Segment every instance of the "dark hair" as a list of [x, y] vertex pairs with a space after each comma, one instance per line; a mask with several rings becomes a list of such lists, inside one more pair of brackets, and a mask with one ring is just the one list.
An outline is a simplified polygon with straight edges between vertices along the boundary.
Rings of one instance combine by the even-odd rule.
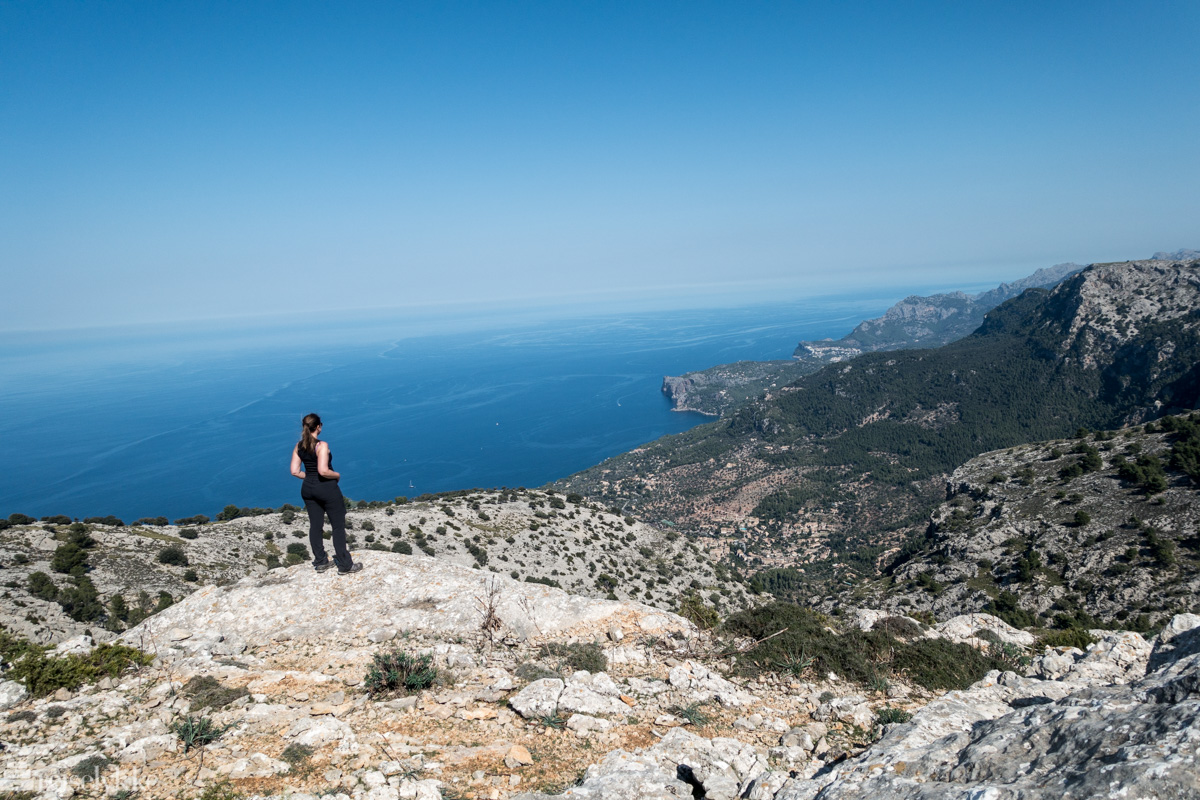
[[315, 451], [316, 440], [315, 432], [322, 424], [320, 417], [315, 413], [310, 413], [303, 418], [302, 423], [302, 434], [297, 446], [297, 451]]

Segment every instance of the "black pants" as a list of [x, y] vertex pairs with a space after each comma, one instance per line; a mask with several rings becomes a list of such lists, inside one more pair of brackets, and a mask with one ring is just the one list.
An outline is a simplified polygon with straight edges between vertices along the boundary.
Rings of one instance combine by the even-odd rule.
[[303, 481], [301, 495], [310, 520], [309, 540], [314, 559], [313, 564], [318, 565], [326, 562], [327, 556], [323, 539], [323, 527], [324, 517], [328, 515], [332, 528], [332, 540], [335, 551], [334, 562], [341, 571], [352, 567], [352, 559], [346, 545], [345, 523], [346, 512], [344, 499], [336, 481], [311, 482]]

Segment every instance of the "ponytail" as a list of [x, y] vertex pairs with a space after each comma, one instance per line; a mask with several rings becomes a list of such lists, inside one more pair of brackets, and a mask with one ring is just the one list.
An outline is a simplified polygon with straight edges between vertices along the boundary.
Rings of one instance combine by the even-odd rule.
[[315, 432], [322, 424], [320, 417], [314, 413], [310, 413], [303, 418], [302, 423], [302, 434], [297, 446], [297, 451], [315, 451], [316, 439]]

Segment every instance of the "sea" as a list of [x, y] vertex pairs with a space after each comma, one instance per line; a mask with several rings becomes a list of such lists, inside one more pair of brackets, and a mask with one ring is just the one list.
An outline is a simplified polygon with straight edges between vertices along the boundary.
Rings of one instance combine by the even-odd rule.
[[115, 516], [122, 518], [213, 516], [225, 506], [272, 507], [299, 502], [299, 483], [288, 470], [302, 415], [320, 413], [344, 494], [353, 499], [381, 500], [456, 489], [541, 486], [662, 436], [713, 421], [699, 414], [674, 412], [661, 389], [662, 377], [740, 360], [787, 359], [799, 340], [842, 337], [862, 319], [878, 315], [901, 295], [817, 297], [734, 307], [560, 315], [491, 315], [460, 309], [328, 315], [326, 320], [277, 319], [0, 334], [0, 443], [7, 467], [0, 495], [0, 514]]

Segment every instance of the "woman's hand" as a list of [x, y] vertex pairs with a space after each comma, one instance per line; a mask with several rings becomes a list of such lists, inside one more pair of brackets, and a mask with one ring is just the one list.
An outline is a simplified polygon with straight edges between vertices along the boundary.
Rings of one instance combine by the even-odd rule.
[[298, 453], [298, 449], [294, 449], [291, 460], [291, 474], [296, 477], [302, 480], [307, 476], [303, 468], [303, 463]]

